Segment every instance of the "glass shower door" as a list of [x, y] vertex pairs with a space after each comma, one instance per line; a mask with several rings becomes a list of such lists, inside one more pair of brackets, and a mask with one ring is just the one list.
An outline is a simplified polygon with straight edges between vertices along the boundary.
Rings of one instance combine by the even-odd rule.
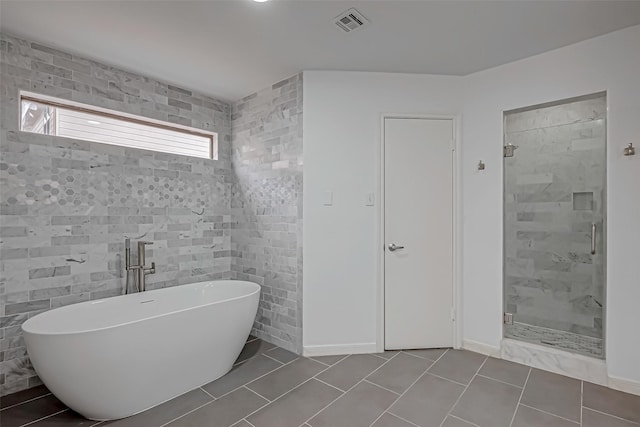
[[505, 337], [523, 340], [596, 357], [603, 358], [603, 325], [605, 302], [605, 271], [606, 141], [606, 99], [604, 93], [561, 102], [508, 112], [504, 116], [505, 155], [504, 162], [504, 281]]

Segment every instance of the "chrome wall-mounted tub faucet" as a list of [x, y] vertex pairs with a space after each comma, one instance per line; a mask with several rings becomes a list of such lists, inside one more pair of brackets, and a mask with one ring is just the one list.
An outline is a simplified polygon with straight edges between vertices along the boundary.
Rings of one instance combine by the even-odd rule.
[[137, 273], [134, 277], [135, 279], [137, 292], [144, 292], [146, 289], [146, 275], [156, 273], [155, 262], [151, 262], [151, 267], [148, 268], [145, 266], [146, 262], [146, 245], [152, 245], [154, 242], [144, 241], [138, 241], [138, 265], [131, 265], [130, 239], [128, 237], [125, 241], [125, 272], [126, 276], [125, 293], [129, 293], [129, 278], [130, 271], [134, 271]]

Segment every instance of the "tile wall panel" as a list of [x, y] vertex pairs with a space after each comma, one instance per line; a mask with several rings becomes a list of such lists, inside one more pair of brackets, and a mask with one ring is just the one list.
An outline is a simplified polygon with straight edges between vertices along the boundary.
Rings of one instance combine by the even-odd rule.
[[[232, 199], [238, 200], [238, 188], [231, 167], [231, 106], [216, 99], [5, 34], [0, 34], [0, 93], [1, 97], [0, 140], [0, 392], [5, 394], [36, 385], [39, 381], [29, 361], [19, 327], [26, 319], [48, 309], [88, 300], [122, 294], [124, 281], [123, 268], [124, 238], [152, 240], [147, 261], [156, 261], [157, 273], [148, 277], [148, 288], [152, 289], [214, 279], [244, 277], [240, 255], [232, 259], [231, 228], [249, 221], [232, 220]], [[28, 91], [217, 132], [219, 160], [201, 159], [28, 133], [18, 131], [20, 90]], [[245, 277], [259, 277], [269, 284], [282, 274], [293, 290], [281, 297], [274, 291], [269, 298], [294, 298], [298, 265], [292, 264], [292, 270], [280, 271], [289, 264], [270, 261], [275, 266], [268, 275], [256, 272]], [[273, 227], [297, 228], [297, 215], [280, 204], [268, 217]], [[279, 185], [296, 186], [283, 179], [269, 182], [268, 194], [280, 193]], [[295, 318], [296, 307], [293, 303], [291, 313], [282, 313], [283, 319], [273, 319], [275, 325]], [[289, 250], [290, 241], [285, 235], [286, 248], [273, 245], [273, 253]]]
[[302, 151], [302, 73], [277, 83], [270, 87], [246, 97], [232, 106], [232, 161], [235, 178], [232, 188], [231, 209], [233, 220], [231, 233], [232, 271], [235, 278], [254, 281], [262, 284], [262, 293], [254, 331], [257, 336], [289, 350], [300, 353], [302, 345], [302, 189], [303, 166]]

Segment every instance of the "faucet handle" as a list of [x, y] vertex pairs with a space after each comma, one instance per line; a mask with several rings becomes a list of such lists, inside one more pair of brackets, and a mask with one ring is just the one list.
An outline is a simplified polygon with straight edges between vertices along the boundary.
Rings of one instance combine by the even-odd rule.
[[155, 243], [151, 241], [143, 241], [141, 240], [137, 242], [140, 245], [152, 245]]

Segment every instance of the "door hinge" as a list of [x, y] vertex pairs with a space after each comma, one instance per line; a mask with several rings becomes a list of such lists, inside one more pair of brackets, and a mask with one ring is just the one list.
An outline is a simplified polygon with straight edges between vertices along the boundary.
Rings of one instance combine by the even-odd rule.
[[451, 307], [450, 313], [451, 315], [451, 320], [454, 321], [456, 320], [455, 310], [454, 307]]
[[451, 142], [451, 150], [454, 151], [455, 151], [456, 148], [455, 139], [452, 139]]
[[505, 313], [507, 312], [503, 313], [503, 323], [507, 325], [513, 325], [513, 314], [511, 313]]

